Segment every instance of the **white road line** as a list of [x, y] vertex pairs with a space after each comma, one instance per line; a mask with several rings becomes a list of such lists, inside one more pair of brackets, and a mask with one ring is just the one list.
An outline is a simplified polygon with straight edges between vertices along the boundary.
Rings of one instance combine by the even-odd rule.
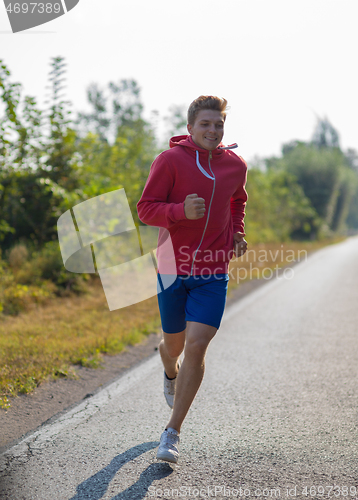
[[93, 415], [111, 399], [129, 391], [131, 388], [141, 380], [148, 378], [153, 371], [160, 369], [161, 365], [161, 361], [159, 355], [154, 355], [144, 362], [126, 373], [117, 380], [93, 396], [81, 402], [75, 407], [68, 412], [61, 416], [54, 422], [44, 426], [22, 440], [11, 448], [7, 450], [0, 455], [0, 472], [9, 457], [20, 456], [28, 451], [28, 443], [32, 443], [36, 440], [36, 446], [40, 446], [51, 440], [54, 436], [63, 432], [68, 425], [73, 423], [74, 421], [79, 424]]

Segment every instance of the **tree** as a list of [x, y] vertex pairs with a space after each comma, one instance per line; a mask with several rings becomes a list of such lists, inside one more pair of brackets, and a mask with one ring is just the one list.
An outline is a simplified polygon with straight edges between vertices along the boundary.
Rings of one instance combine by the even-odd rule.
[[91, 113], [79, 112], [75, 123], [82, 128], [82, 136], [89, 132], [95, 133], [101, 141], [111, 144], [115, 142], [117, 136], [120, 128], [130, 126], [142, 117], [143, 106], [140, 100], [140, 89], [137, 82], [132, 79], [123, 79], [118, 83], [111, 82], [107, 85], [107, 89], [102, 89], [95, 83], [90, 84], [87, 90], [87, 97], [92, 109]]
[[[341, 175], [341, 180], [339, 188], [339, 192], [336, 206], [331, 225], [333, 231], [342, 231], [345, 227], [346, 222], [351, 208], [354, 195], [358, 192], [358, 177], [356, 173], [352, 170], [345, 168]], [[357, 220], [358, 218], [358, 210], [357, 212]]]
[[77, 145], [81, 160], [81, 180], [84, 186], [84, 194], [89, 198], [115, 189], [124, 188], [129, 202], [134, 220], [139, 224], [136, 207], [148, 175], [150, 166], [154, 158], [158, 153], [153, 128], [142, 116], [143, 106], [140, 100], [140, 90], [138, 84], [133, 80], [122, 80], [117, 84], [110, 82], [107, 89], [100, 89], [97, 84], [92, 84], [87, 91], [88, 98], [93, 110], [89, 113], [79, 113], [78, 117], [76, 122], [81, 130], [78, 140]]
[[[276, 168], [283, 169], [293, 174], [302, 188], [305, 195], [310, 201], [319, 216], [329, 229], [333, 230], [336, 220], [343, 220], [335, 214], [338, 209], [338, 199], [341, 193], [344, 198], [344, 192], [341, 188], [347, 166], [345, 158], [343, 154], [339, 148], [331, 148], [325, 147], [319, 148], [313, 144], [306, 144], [298, 141], [295, 146], [290, 148], [286, 149], [282, 157], [272, 164]], [[339, 208], [340, 214], [345, 213], [345, 209]], [[342, 206], [346, 204], [347, 200], [343, 201], [342, 197]]]
[[349, 185], [351, 199], [349, 204], [347, 218], [346, 222], [348, 227], [358, 229], [358, 152], [354, 149], [350, 148], [345, 152], [345, 156], [348, 166], [355, 175], [351, 177]]
[[37, 109], [35, 100], [30, 97], [25, 97], [23, 115], [23, 121], [19, 117], [19, 110], [21, 98], [21, 84], [10, 82], [11, 74], [4, 62], [0, 60], [0, 82], [1, 96], [4, 112], [0, 120], [0, 242], [6, 246], [16, 237], [16, 209], [24, 211], [22, 205], [26, 200], [18, 191], [17, 187], [19, 179], [28, 175], [40, 157], [41, 144], [37, 130], [40, 126], [41, 112]]
[[1, 61], [0, 86], [2, 91], [1, 100], [6, 110], [0, 121], [0, 210], [0, 241], [3, 248], [8, 248], [20, 239], [26, 239], [36, 246], [40, 246], [50, 239], [57, 238], [56, 224], [58, 216], [80, 196], [76, 175], [75, 134], [68, 126], [69, 121], [63, 109], [64, 104], [59, 95], [61, 89], [60, 77], [63, 72], [63, 58], [53, 58], [50, 79], [53, 88], [52, 101], [48, 116], [38, 108], [35, 98], [26, 96], [21, 100], [21, 85], [10, 81], [10, 72]]
[[266, 171], [256, 168], [249, 168], [247, 186], [248, 196], [247, 213], [245, 219], [245, 230], [250, 236], [250, 243], [280, 241], [286, 241], [294, 236], [302, 239], [307, 239], [317, 232], [320, 222], [319, 218], [293, 175], [282, 169], [270, 169]]
[[162, 149], [168, 148], [169, 139], [173, 136], [178, 135], [183, 135], [188, 134], [187, 127], [186, 105], [173, 105], [169, 107], [169, 115], [164, 117], [165, 129], [165, 137]]
[[339, 133], [326, 118], [318, 121], [310, 143], [305, 143], [301, 141], [292, 141], [282, 146], [282, 159], [268, 159], [267, 164], [269, 168], [280, 168], [288, 171], [295, 175], [305, 194], [310, 200], [317, 213], [330, 231], [343, 231], [347, 220], [354, 221], [355, 218], [352, 204], [358, 187], [358, 153], [350, 148], [345, 154], [339, 147]]
[[345, 152], [345, 156], [347, 163], [347, 164], [358, 176], [358, 153], [355, 149], [351, 148], [350, 148]]
[[46, 154], [41, 165], [41, 173], [44, 178], [48, 178], [54, 183], [66, 190], [73, 192], [79, 188], [79, 173], [77, 163], [79, 159], [76, 148], [76, 131], [71, 127], [72, 123], [71, 117], [70, 102], [63, 100], [63, 96], [61, 93], [64, 88], [63, 84], [66, 64], [63, 57], [53, 57], [50, 65], [52, 69], [49, 74], [49, 79], [50, 85], [46, 87], [51, 90], [50, 99], [46, 102], [51, 105], [47, 111], [47, 128], [45, 132], [47, 136], [45, 140]]
[[358, 188], [355, 193], [352, 197], [347, 217], [347, 224], [348, 228], [358, 229]]
[[340, 148], [339, 141], [339, 136], [338, 132], [329, 121], [327, 117], [323, 119], [318, 119], [318, 121], [312, 137], [312, 144], [316, 145], [319, 148]]

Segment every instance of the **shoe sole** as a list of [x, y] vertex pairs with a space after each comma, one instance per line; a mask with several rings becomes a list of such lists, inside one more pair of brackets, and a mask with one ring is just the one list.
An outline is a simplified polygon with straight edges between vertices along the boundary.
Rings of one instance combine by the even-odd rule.
[[172, 454], [165, 455], [167, 454], [160, 454], [162, 455], [157, 454], [157, 459], [159, 460], [168, 462], [173, 463], [177, 463], [178, 459], [179, 458], [175, 458]]

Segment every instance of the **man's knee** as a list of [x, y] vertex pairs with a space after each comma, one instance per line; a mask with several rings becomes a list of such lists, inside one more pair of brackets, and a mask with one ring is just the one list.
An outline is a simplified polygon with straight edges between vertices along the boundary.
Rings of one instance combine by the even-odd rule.
[[206, 351], [211, 339], [203, 338], [190, 338], [188, 339], [187, 340], [185, 350], [185, 354], [195, 358], [199, 361], [203, 359], [205, 356]]
[[164, 338], [161, 342], [160, 347], [163, 346], [170, 357], [175, 358], [179, 356], [182, 352], [184, 347], [185, 337], [184, 331], [177, 334], [164, 334]]
[[167, 346], [166, 344], [166, 350], [169, 356], [173, 358], [179, 357], [183, 350], [182, 346], [172, 345]]

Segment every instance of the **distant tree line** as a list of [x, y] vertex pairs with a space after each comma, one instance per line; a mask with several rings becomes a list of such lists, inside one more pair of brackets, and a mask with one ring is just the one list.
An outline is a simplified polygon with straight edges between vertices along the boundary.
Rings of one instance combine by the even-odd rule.
[[271, 157], [254, 163], [248, 177], [248, 188], [252, 201], [252, 207], [248, 203], [248, 224], [260, 227], [261, 238], [263, 230], [269, 233], [263, 238], [275, 239], [275, 235], [270, 232], [271, 228], [277, 236], [294, 239], [314, 239], [343, 233], [349, 228], [358, 229], [358, 152], [352, 149], [343, 152], [340, 146], [338, 133], [327, 118], [319, 119], [310, 142], [299, 141], [295, 140], [283, 145], [281, 157]]
[[[10, 72], [4, 62], [0, 61], [0, 246], [4, 255], [21, 241], [32, 251], [38, 251], [49, 242], [57, 240], [56, 222], [62, 213], [81, 201], [118, 188], [125, 188], [134, 219], [138, 223], [135, 207], [144, 186], [151, 163], [162, 147], [157, 140], [153, 123], [144, 119], [139, 86], [135, 80], [122, 80], [116, 83], [110, 82], [105, 90], [92, 83], [86, 91], [91, 112], [72, 116], [71, 104], [63, 98], [66, 63], [62, 57], [56, 57], [51, 60], [49, 79], [47, 109], [40, 109], [35, 98], [21, 95], [21, 84], [12, 82]], [[353, 149], [343, 152], [340, 147], [338, 133], [327, 119], [320, 119], [310, 142], [293, 141], [283, 146], [282, 156], [264, 159], [250, 166], [248, 178], [247, 232], [253, 241], [283, 241], [291, 238], [312, 239], [343, 231], [347, 228], [358, 228], [358, 153]], [[174, 134], [185, 125], [184, 109], [180, 106], [173, 106], [167, 119], [167, 130]]]

